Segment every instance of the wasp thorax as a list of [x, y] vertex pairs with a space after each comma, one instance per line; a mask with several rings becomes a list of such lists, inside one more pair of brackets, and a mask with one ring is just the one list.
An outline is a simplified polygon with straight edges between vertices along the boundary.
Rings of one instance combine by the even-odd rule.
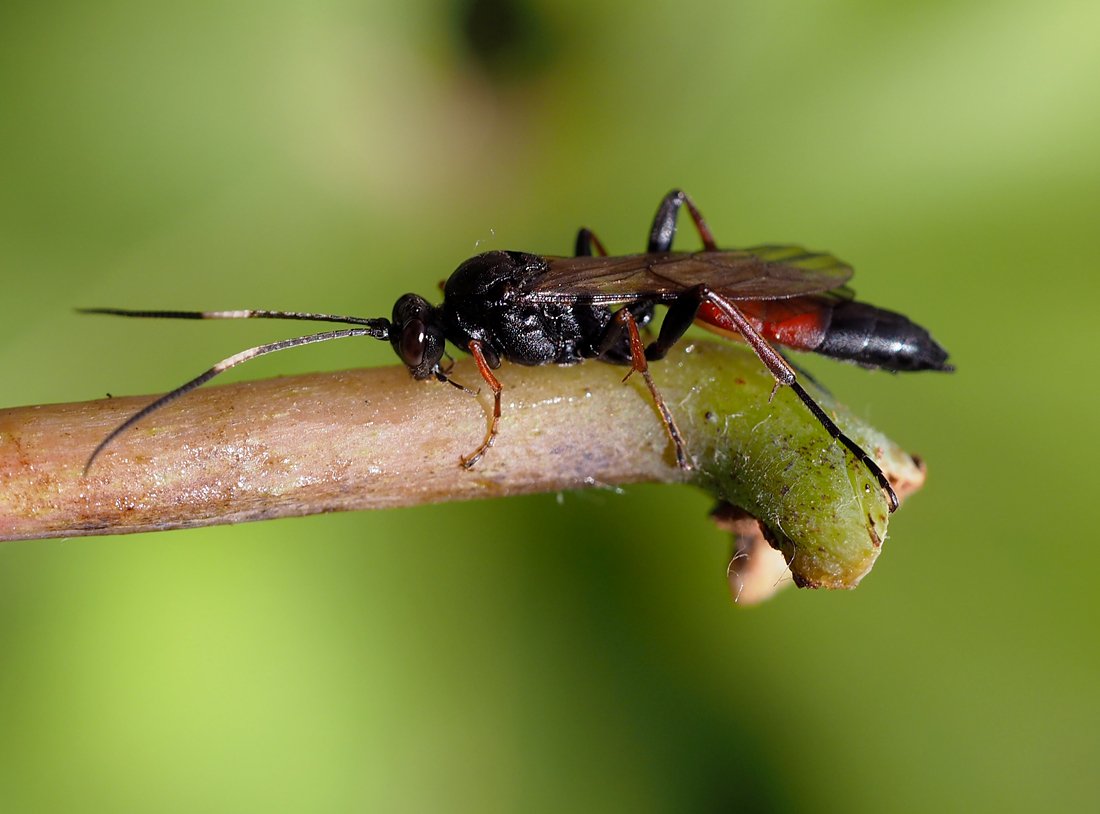
[[407, 293], [395, 303], [390, 338], [396, 353], [416, 379], [426, 379], [433, 375], [443, 355], [445, 343], [438, 310], [429, 304], [422, 296]]

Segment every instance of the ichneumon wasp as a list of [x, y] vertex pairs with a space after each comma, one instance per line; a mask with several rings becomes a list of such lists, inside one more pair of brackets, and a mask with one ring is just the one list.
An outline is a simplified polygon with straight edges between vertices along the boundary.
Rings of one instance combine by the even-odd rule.
[[[652, 224], [645, 253], [610, 257], [593, 231], [580, 229], [572, 258], [513, 251], [488, 251], [463, 262], [443, 284], [443, 302], [437, 307], [415, 293], [398, 298], [390, 319], [265, 310], [207, 311], [139, 311], [109, 308], [81, 309], [86, 313], [194, 319], [264, 318], [328, 322], [355, 326], [273, 342], [237, 353], [148, 405], [111, 432], [91, 453], [85, 471], [113, 439], [155, 411], [228, 369], [265, 354], [333, 339], [365, 336], [388, 341], [415, 379], [435, 378], [466, 390], [450, 378], [443, 362], [446, 341], [472, 354], [481, 375], [494, 394], [493, 409], [483, 441], [460, 464], [470, 469], [495, 442], [500, 418], [502, 385], [494, 373], [504, 359], [521, 365], [575, 364], [590, 358], [627, 366], [642, 375], [665, 425], [680, 467], [692, 468], [679, 430], [650, 374], [648, 363], [662, 359], [692, 324], [744, 339], [775, 379], [775, 388], [790, 386], [825, 430], [861, 461], [879, 482], [893, 511], [898, 499], [876, 462], [842, 431], [798, 382], [797, 371], [776, 346], [817, 353], [889, 371], [951, 370], [945, 350], [921, 327], [900, 314], [856, 301], [846, 285], [853, 268], [831, 255], [788, 245], [763, 245], [731, 250], [720, 250], [699, 209], [684, 192], [675, 189], [663, 198]], [[679, 212], [685, 204], [704, 246], [701, 252], [672, 251]], [[668, 307], [656, 339], [644, 344], [639, 329], [651, 322], [657, 304]]]

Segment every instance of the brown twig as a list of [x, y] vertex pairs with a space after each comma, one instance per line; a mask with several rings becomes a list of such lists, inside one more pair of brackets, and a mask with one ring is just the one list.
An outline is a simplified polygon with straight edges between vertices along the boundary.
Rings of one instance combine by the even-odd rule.
[[[675, 465], [668, 435], [640, 376], [622, 384], [623, 368], [595, 363], [569, 367], [502, 367], [503, 417], [497, 442], [469, 472], [459, 465], [485, 434], [489, 393], [477, 398], [434, 381], [415, 382], [402, 367], [317, 374], [201, 389], [152, 414], [110, 444], [85, 473], [88, 456], [113, 428], [153, 399], [148, 397], [0, 410], [0, 539], [106, 534], [178, 528], [343, 510], [378, 508], [642, 482], [691, 482], [711, 492], [722, 506], [739, 506], [761, 522], [768, 542], [783, 554], [777, 565], [803, 586], [851, 588], [870, 570], [885, 540], [888, 518], [885, 497], [867, 468], [827, 434], [794, 395], [784, 392], [769, 402], [773, 381], [749, 351], [726, 344], [683, 346], [654, 368], [657, 383], [676, 418], [694, 467], [689, 474]], [[824, 399], [823, 403], [876, 460], [901, 496], [920, 487], [923, 466], [890, 441]], [[767, 548], [742, 512], [717, 515], [738, 536], [740, 552]], [[471, 360], [462, 360], [451, 373], [457, 381], [473, 385], [479, 378]], [[745, 563], [738, 557], [733, 570], [744, 598]]]
[[[121, 533], [187, 527], [344, 510], [379, 508], [646, 481], [682, 480], [681, 472], [666, 458], [664, 433], [642, 389], [620, 384], [621, 369], [595, 364], [568, 368], [507, 368], [504, 413], [499, 440], [471, 472], [460, 469], [459, 457], [472, 451], [485, 432], [487, 394], [478, 399], [434, 381], [415, 382], [402, 366], [300, 376], [201, 389], [149, 417], [109, 446], [85, 475], [82, 470], [93, 448], [120, 422], [150, 401], [152, 397], [117, 398], [81, 403], [0, 410], [0, 539]], [[459, 381], [476, 386], [478, 375], [466, 359], [451, 374]]]

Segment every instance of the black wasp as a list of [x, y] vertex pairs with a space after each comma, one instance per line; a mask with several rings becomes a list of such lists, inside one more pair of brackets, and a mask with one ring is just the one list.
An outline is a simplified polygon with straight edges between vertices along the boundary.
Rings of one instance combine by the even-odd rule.
[[[111, 432], [91, 454], [85, 471], [114, 438], [153, 412], [232, 367], [267, 353], [333, 339], [363, 336], [389, 341], [415, 379], [435, 378], [454, 385], [442, 363], [447, 341], [471, 354], [494, 397], [493, 412], [481, 444], [460, 463], [471, 468], [494, 443], [501, 414], [502, 385], [493, 372], [505, 360], [522, 365], [575, 364], [589, 358], [628, 366], [643, 376], [664, 423], [681, 467], [691, 468], [682, 437], [649, 372], [647, 362], [661, 360], [693, 323], [747, 341], [780, 386], [790, 386], [828, 433], [853, 453], [877, 479], [894, 510], [898, 501], [876, 462], [838, 427], [797, 381], [796, 371], [775, 345], [813, 352], [888, 371], [951, 370], [946, 353], [925, 330], [902, 315], [855, 301], [846, 285], [853, 269], [831, 255], [788, 245], [763, 245], [734, 250], [719, 249], [701, 213], [685, 193], [676, 189], [664, 197], [654, 218], [645, 253], [610, 257], [593, 231], [580, 229], [573, 258], [494, 250], [464, 261], [445, 282], [443, 303], [436, 307], [416, 293], [398, 298], [390, 319], [265, 310], [209, 311], [137, 311], [108, 308], [82, 309], [88, 313], [194, 319], [274, 318], [356, 325], [258, 346], [235, 354], [148, 405]], [[685, 204], [704, 245], [701, 252], [672, 252], [678, 214]], [[644, 345], [638, 329], [651, 321], [657, 304], [669, 307], [656, 339]]]

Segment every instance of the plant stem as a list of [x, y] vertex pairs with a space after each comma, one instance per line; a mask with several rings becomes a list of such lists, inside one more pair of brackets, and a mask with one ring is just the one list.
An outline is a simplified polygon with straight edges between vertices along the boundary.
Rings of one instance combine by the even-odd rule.
[[[502, 367], [499, 376], [505, 387], [501, 431], [495, 445], [470, 472], [458, 463], [482, 439], [491, 398], [485, 387], [478, 399], [434, 381], [414, 382], [403, 367], [314, 374], [199, 389], [150, 416], [109, 446], [85, 475], [83, 470], [91, 450], [118, 424], [151, 401], [151, 397], [115, 398], [91, 402], [0, 410], [0, 540], [161, 530], [344, 510], [379, 508], [643, 482], [693, 482], [762, 519], [793, 561], [810, 549], [808, 534], [831, 552], [824, 562], [798, 563], [794, 574], [805, 584], [846, 587], [869, 569], [885, 534], [885, 505], [877, 488], [867, 490], [863, 469], [832, 442], [790, 393], [781, 393], [769, 404], [770, 379], [744, 347], [703, 342], [681, 348], [652, 370], [679, 425], [698, 468], [690, 473], [675, 467], [669, 440], [639, 375], [622, 384], [623, 368], [594, 363], [568, 367]], [[873, 454], [896, 486], [918, 486], [923, 475], [918, 464], [889, 441], [840, 413], [841, 425]], [[451, 375], [475, 389], [480, 379], [470, 360], [464, 358]]]

